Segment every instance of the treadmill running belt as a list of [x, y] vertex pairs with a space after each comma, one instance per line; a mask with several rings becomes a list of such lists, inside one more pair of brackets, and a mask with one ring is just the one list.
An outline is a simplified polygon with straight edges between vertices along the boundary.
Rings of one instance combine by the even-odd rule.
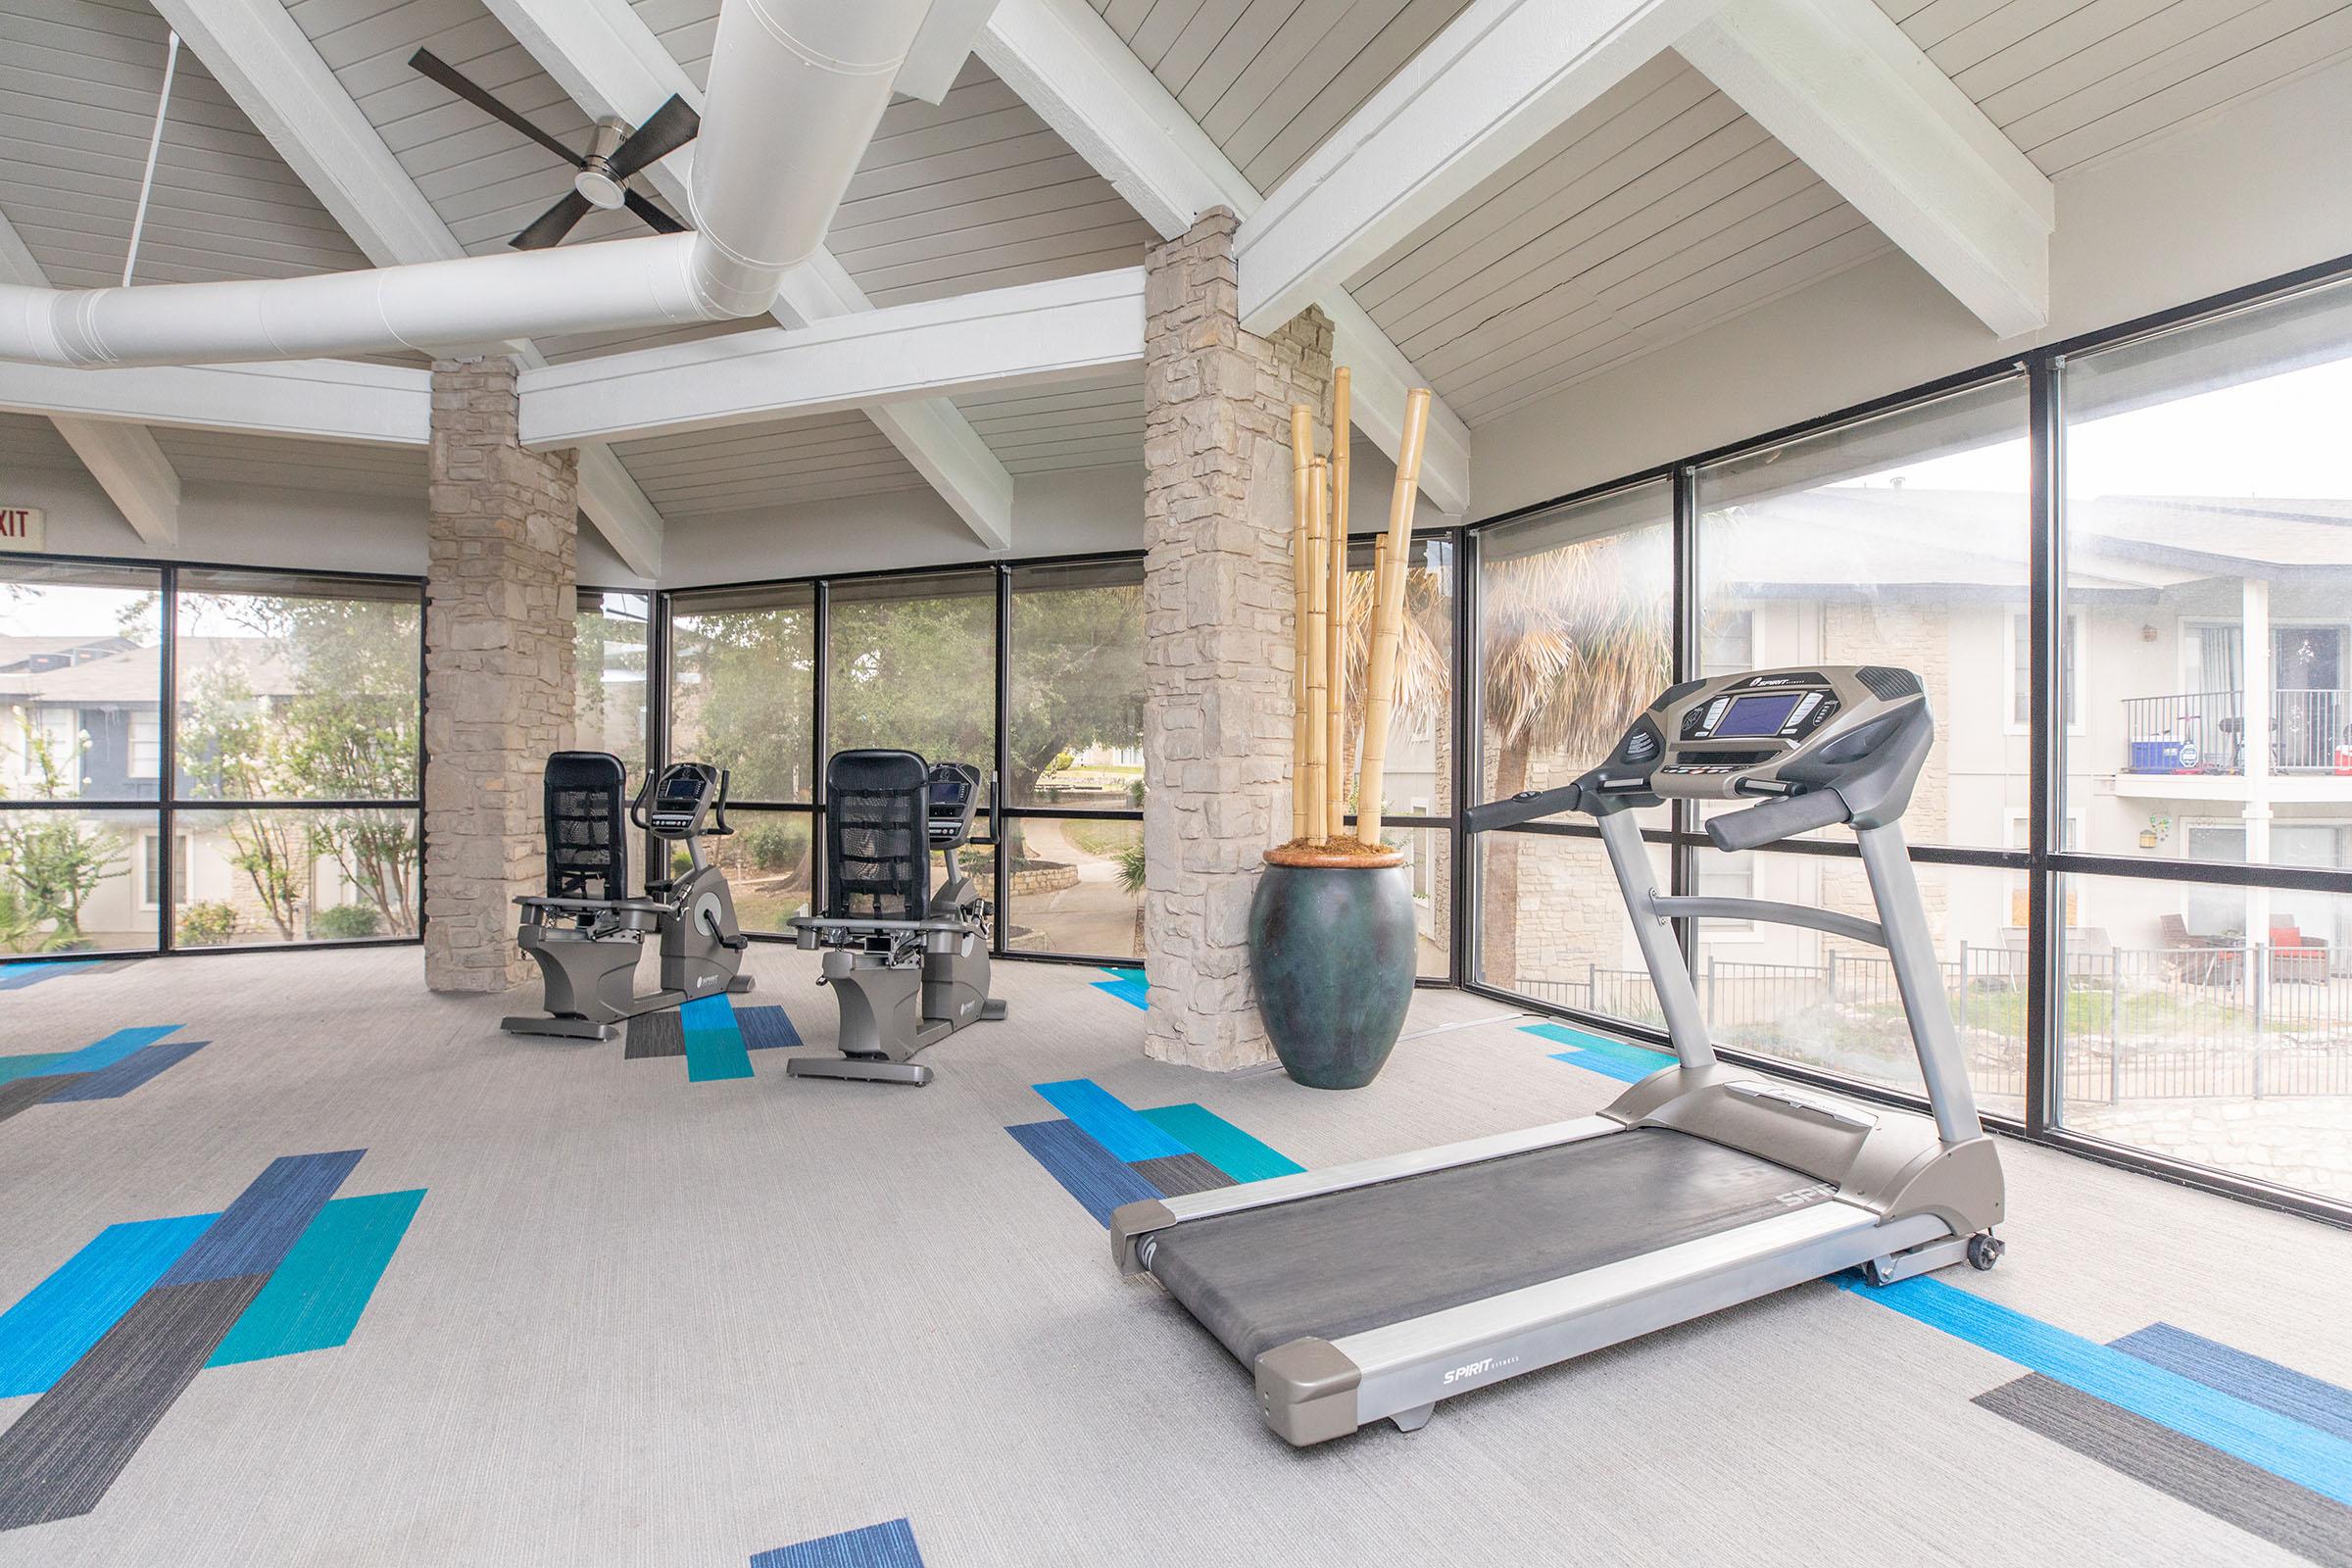
[[1307, 1335], [1333, 1340], [1635, 1256], [1830, 1200], [1830, 1191], [1808, 1175], [1720, 1145], [1663, 1129], [1636, 1129], [1362, 1188], [1174, 1225], [1154, 1235], [1149, 1270], [1247, 1366], [1275, 1347]]

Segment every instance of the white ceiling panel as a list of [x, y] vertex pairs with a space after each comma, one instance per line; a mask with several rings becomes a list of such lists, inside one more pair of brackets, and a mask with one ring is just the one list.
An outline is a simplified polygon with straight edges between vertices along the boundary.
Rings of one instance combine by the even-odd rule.
[[1877, 0], [1883, 9], [2047, 174], [2060, 175], [2352, 51], [2352, 5], [2342, 0]]
[[1464, 9], [1469, 0], [1089, 0], [1259, 191], [1270, 189]]
[[421, 517], [428, 486], [428, 458], [422, 446], [380, 446], [182, 428], [157, 428], [151, 432], [184, 484], [210, 484], [238, 488], [274, 488], [397, 497], [414, 500]]
[[1142, 367], [1140, 363], [1095, 376], [1038, 387], [963, 397], [956, 402], [975, 430], [1013, 474], [1141, 464], [1145, 416]]
[[929, 487], [926, 481], [863, 414], [853, 411], [821, 417], [738, 426], [615, 444], [613, 448], [650, 501], [668, 517], [752, 511], [841, 496]]
[[1679, 57], [1667, 56], [1645, 67], [1423, 229], [1387, 261], [1349, 280], [1353, 296], [1465, 419], [1476, 425], [1608, 366], [1881, 253], [1887, 243], [1863, 218]]
[[4, 480], [10, 470], [20, 468], [63, 468], [79, 470], [81, 466], [73, 450], [48, 417], [17, 414], [0, 414], [0, 480]]
[[[120, 284], [166, 60], [168, 27], [143, 0], [0, 0], [0, 206], [54, 284], [73, 288]], [[283, 276], [363, 267], [367, 260], [189, 51], [181, 50], [135, 275], [138, 282], [173, 282]]]

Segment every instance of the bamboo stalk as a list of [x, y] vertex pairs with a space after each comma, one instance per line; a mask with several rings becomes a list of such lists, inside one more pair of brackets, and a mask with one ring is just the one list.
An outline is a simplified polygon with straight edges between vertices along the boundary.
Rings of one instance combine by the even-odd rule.
[[1409, 568], [1411, 534], [1431, 394], [1427, 388], [1412, 388], [1408, 393], [1388, 534], [1388, 562], [1374, 612], [1367, 681], [1358, 804], [1358, 837], [1372, 846], [1381, 843], [1387, 751], [1396, 692], [1396, 667]]
[[1328, 709], [1326, 725], [1328, 826], [1334, 836], [1346, 834], [1348, 769], [1346, 756], [1346, 627], [1348, 533], [1348, 506], [1351, 377], [1347, 366], [1335, 370], [1332, 447], [1330, 466], [1331, 497], [1327, 534], [1330, 546], [1326, 564]]
[[1307, 839], [1319, 845], [1332, 833], [1328, 790], [1329, 606], [1325, 563], [1329, 548], [1326, 493], [1329, 475], [1327, 461], [1318, 457], [1312, 461], [1309, 485], [1308, 566], [1310, 588], [1308, 610], [1306, 682], [1306, 761], [1304, 787], [1308, 801]]
[[1292, 839], [1306, 837], [1309, 807], [1305, 787], [1307, 710], [1305, 690], [1307, 611], [1310, 587], [1308, 488], [1312, 478], [1312, 408], [1295, 403], [1291, 408], [1291, 429], [1294, 460], [1294, 565], [1295, 585], [1294, 659], [1294, 742]]

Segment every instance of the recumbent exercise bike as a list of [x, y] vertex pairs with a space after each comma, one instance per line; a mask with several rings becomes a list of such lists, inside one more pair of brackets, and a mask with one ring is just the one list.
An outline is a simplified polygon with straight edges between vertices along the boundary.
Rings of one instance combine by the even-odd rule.
[[[724, 875], [704, 856], [703, 838], [731, 834], [725, 815], [728, 774], [707, 763], [672, 762], [644, 784], [624, 810], [625, 766], [610, 753], [564, 752], [551, 756], [544, 776], [547, 894], [514, 901], [523, 909], [516, 943], [536, 959], [543, 974], [546, 1016], [509, 1016], [502, 1028], [515, 1034], [610, 1041], [616, 1023], [704, 996], [752, 991], [753, 978], [739, 974], [746, 948]], [[689, 865], [672, 877], [648, 882], [644, 898], [628, 896], [627, 824], [649, 833], [660, 844], [684, 843]], [[660, 989], [642, 996], [634, 994], [634, 972], [648, 932], [660, 934]]]
[[[958, 865], [957, 851], [970, 840], [982, 779], [978, 768], [954, 760], [928, 764], [912, 752], [856, 749], [836, 754], [827, 765], [825, 907], [821, 914], [792, 919], [802, 950], [824, 950], [821, 983], [834, 988], [840, 1006], [840, 1058], [794, 1057], [788, 1075], [926, 1085], [933, 1079], [930, 1067], [909, 1058], [968, 1023], [1006, 1017], [1006, 1003], [991, 998], [989, 944], [993, 906]], [[946, 879], [935, 891], [930, 884], [933, 851], [944, 855]]]

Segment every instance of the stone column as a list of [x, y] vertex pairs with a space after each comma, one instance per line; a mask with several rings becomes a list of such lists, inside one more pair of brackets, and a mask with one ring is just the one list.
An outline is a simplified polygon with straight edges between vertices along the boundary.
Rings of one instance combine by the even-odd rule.
[[573, 743], [577, 454], [525, 452], [518, 443], [515, 367], [509, 359], [442, 360], [433, 366], [426, 615], [425, 946], [427, 986], [436, 991], [496, 993], [531, 978], [533, 964], [515, 948], [514, 896], [545, 892], [540, 784], [546, 758]]
[[1267, 339], [1240, 328], [1234, 215], [1219, 208], [1148, 254], [1146, 372], [1147, 704], [1145, 722], [1146, 962], [1150, 983], [1147, 1051], [1152, 1056], [1219, 1071], [1271, 1059], [1250, 986], [1246, 951], [1247, 916], [1265, 850], [1288, 835], [1292, 763], [1293, 597], [1289, 405], [1312, 403], [1328, 427], [1332, 324], [1312, 309]]

